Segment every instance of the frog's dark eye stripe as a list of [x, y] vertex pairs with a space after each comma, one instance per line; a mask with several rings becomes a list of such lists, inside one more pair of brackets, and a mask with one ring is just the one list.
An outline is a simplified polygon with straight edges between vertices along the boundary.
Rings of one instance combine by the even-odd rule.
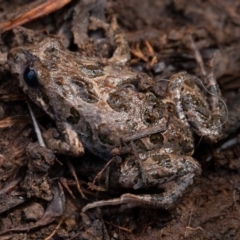
[[35, 71], [28, 66], [25, 70], [23, 74], [23, 76], [24, 80], [29, 87], [34, 88], [38, 88], [39, 86], [39, 84], [37, 76]]

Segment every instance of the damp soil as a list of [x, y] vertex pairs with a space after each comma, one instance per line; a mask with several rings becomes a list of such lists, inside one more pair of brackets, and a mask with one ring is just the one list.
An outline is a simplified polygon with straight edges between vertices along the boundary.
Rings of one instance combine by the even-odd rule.
[[[107, 199], [120, 193], [103, 193], [91, 189], [88, 184], [103, 167], [105, 163], [90, 154], [86, 154], [82, 159], [71, 159], [65, 156], [58, 156], [58, 160], [46, 149], [41, 150], [41, 159], [39, 155], [39, 149], [26, 101], [27, 97], [23, 93], [9, 70], [7, 55], [11, 48], [24, 45], [31, 45], [50, 35], [61, 38], [65, 46], [71, 50], [97, 56], [108, 57], [113, 51], [111, 44], [107, 40], [100, 44], [85, 40], [90, 36], [94, 38], [105, 37], [102, 28], [88, 29], [87, 35], [83, 32], [85, 19], [73, 16], [85, 11], [81, 2], [90, 2], [92, 1], [71, 1], [48, 15], [45, 8], [41, 17], [33, 19], [36, 13], [32, 14], [27, 23], [5, 31], [3, 27], [6, 22], [13, 23], [13, 20], [47, 1], [12, 0], [6, 1], [0, 0], [0, 27], [1, 31], [0, 54], [0, 239], [167, 239], [240, 239], [240, 139], [239, 135], [240, 97], [239, 91], [240, 83], [240, 47], [240, 2], [235, 0], [228, 1], [204, 0], [189, 1], [185, 0], [143, 0], [101, 1], [105, 7], [103, 12], [100, 5], [95, 10], [100, 17], [104, 14], [107, 22], [115, 14], [129, 44], [131, 51], [130, 65], [137, 70], [148, 73], [154, 80], [167, 79], [173, 74], [184, 70], [201, 78], [201, 72], [187, 41], [185, 35], [191, 35], [202, 57], [207, 71], [211, 67], [209, 63], [213, 55], [216, 55], [213, 70], [230, 113], [227, 120], [232, 123], [228, 138], [214, 145], [207, 144], [197, 139], [194, 157], [202, 164], [202, 174], [193, 188], [171, 211], [142, 208], [125, 209], [120, 207], [106, 207], [82, 213], [81, 208], [88, 202], [102, 197]], [[45, 127], [55, 124], [41, 110], [34, 106], [34, 112], [40, 124]], [[87, 199], [83, 199], [78, 190], [79, 183]], [[94, 174], [89, 166], [91, 162], [96, 162]], [[89, 14], [84, 14], [85, 18], [89, 18]]]

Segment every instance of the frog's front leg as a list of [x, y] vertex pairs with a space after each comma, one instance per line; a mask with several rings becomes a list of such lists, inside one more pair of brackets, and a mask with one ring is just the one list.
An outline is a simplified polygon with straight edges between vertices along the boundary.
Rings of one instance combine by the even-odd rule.
[[70, 155], [75, 157], [80, 156], [84, 154], [84, 148], [80, 140], [79, 139], [77, 134], [70, 124], [69, 124], [65, 122], [57, 124], [58, 130], [61, 133], [59, 134], [56, 129], [50, 129], [47, 131], [43, 133], [43, 137], [46, 142], [47, 146], [54, 151], [55, 151], [60, 154], [66, 155]]
[[[184, 72], [179, 72], [181, 73], [176, 74], [171, 77], [170, 82], [168, 86], [168, 94], [170, 98], [174, 100], [176, 107], [177, 114], [183, 125], [190, 125], [193, 131], [198, 135], [211, 142], [216, 142], [222, 138], [222, 127], [224, 120], [226, 117], [226, 108], [224, 103], [221, 98], [221, 94], [214, 78], [211, 82], [213, 85], [205, 87], [201, 81], [197, 78], [190, 75]], [[212, 100], [209, 103], [208, 100]], [[200, 87], [196, 84], [198, 83]]]
[[138, 206], [147, 207], [169, 209], [173, 208], [180, 198], [189, 190], [194, 183], [194, 181], [201, 173], [201, 167], [192, 157], [186, 156], [180, 156], [173, 154], [165, 154], [161, 149], [159, 152], [148, 156], [139, 156], [144, 158], [142, 160], [142, 169], [145, 173], [145, 181], [141, 181], [141, 172], [136, 160], [132, 157], [127, 159], [121, 167], [120, 176], [118, 181], [121, 186], [128, 189], [138, 189], [136, 188], [146, 189], [153, 186], [160, 189], [164, 188], [164, 184], [171, 182], [173, 184], [162, 193], [154, 194], [141, 194], [127, 193], [122, 195], [118, 198], [94, 202], [86, 205], [82, 210], [84, 212], [89, 209], [99, 207], [111, 205], [123, 205], [130, 208]]

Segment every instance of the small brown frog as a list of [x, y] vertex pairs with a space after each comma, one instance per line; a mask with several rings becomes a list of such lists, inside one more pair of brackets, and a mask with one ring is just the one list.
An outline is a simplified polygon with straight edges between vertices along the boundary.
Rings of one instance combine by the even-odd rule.
[[[126, 63], [129, 58], [128, 48], [124, 38], [118, 35], [119, 45], [111, 59], [87, 59], [78, 54], [65, 49], [59, 40], [52, 38], [46, 38], [35, 46], [14, 48], [8, 55], [9, 63], [12, 73], [17, 76], [19, 84], [28, 97], [45, 111], [56, 123], [57, 127], [63, 138], [47, 140], [48, 147], [63, 154], [78, 156], [84, 154], [84, 148], [107, 161], [111, 159], [113, 150], [132, 149], [128, 153], [122, 154], [122, 164], [118, 174], [118, 182], [123, 188], [132, 189], [131, 193], [125, 193], [119, 198], [91, 203], [84, 207], [83, 211], [99, 206], [123, 204], [130, 207], [139, 206], [162, 208], [168, 209], [174, 207], [176, 203], [190, 188], [201, 172], [200, 166], [191, 156], [194, 150], [194, 133], [211, 142], [216, 142], [221, 136], [222, 132], [221, 127], [225, 111], [224, 106], [217, 96], [220, 94], [216, 82], [211, 80], [206, 87], [210, 94], [203, 90], [202, 86], [196, 84], [196, 78], [184, 72], [173, 75], [169, 80], [166, 98], [160, 99], [152, 87], [144, 88], [140, 86], [144, 81], [156, 84], [148, 75], [137, 71], [127, 66]], [[160, 194], [133, 194], [136, 189], [146, 189], [150, 187], [160, 188], [171, 180], [173, 184]]]

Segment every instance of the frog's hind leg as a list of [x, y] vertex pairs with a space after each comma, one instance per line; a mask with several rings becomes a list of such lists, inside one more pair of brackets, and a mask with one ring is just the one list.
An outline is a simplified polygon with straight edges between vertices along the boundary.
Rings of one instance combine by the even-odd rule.
[[[201, 167], [194, 159], [188, 156], [180, 156], [174, 154], [164, 155], [150, 156], [143, 160], [143, 168], [146, 173], [147, 183], [145, 187], [144, 184], [136, 183], [140, 189], [151, 187], [156, 187], [156, 191], [164, 186], [163, 185], [172, 181], [172, 185], [163, 192], [154, 194], [141, 194], [127, 193], [122, 195], [118, 198], [94, 202], [86, 205], [82, 210], [84, 212], [92, 208], [107, 206], [122, 205], [130, 208], [139, 206], [144, 207], [167, 209], [171, 209], [175, 207], [178, 201], [190, 190], [194, 183], [196, 178], [201, 174]], [[133, 171], [134, 167], [130, 168], [129, 166], [135, 162], [129, 160], [129, 164], [124, 164], [121, 170], [122, 177], [119, 181], [123, 187], [129, 188], [135, 186], [129, 186], [133, 183], [127, 180], [132, 178], [137, 179], [139, 176], [139, 170], [136, 164], [136, 171]]]
[[130, 208], [137, 207], [146, 207], [164, 209], [169, 210], [175, 207], [177, 203], [181, 198], [185, 192], [185, 191], [189, 186], [189, 182], [193, 183], [194, 175], [195, 174], [187, 174], [178, 180], [182, 182], [178, 186], [178, 187], [173, 188], [175, 189], [170, 188], [165, 192], [162, 194], [143, 194], [135, 195], [137, 194], [127, 193], [122, 195], [118, 198], [107, 200], [97, 201], [86, 205], [82, 210], [82, 212], [84, 212], [90, 209], [98, 207], [109, 206], [124, 205], [122, 206]]
[[[186, 113], [194, 131], [199, 135], [212, 142], [216, 142], [224, 137], [224, 129], [223, 125], [227, 122], [228, 114], [227, 106], [221, 96], [221, 92], [214, 76], [214, 72], [213, 70], [216, 58], [219, 54], [214, 53], [208, 64], [210, 68], [209, 71], [206, 71], [202, 57], [193, 39], [192, 35], [188, 35], [190, 47], [194, 53], [196, 61], [199, 67], [202, 74], [202, 80], [193, 77], [188, 80], [194, 82], [193, 79], [197, 80], [200, 84], [201, 90], [194, 84], [194, 91], [192, 94], [196, 95], [196, 97], [185, 97], [183, 92], [183, 105], [185, 105]], [[189, 104], [189, 100], [191, 101], [193, 98], [192, 104]]]
[[[176, 105], [176, 111], [179, 118], [185, 125], [189, 124], [195, 133], [200, 136], [211, 142], [215, 142], [222, 138], [222, 127], [224, 119], [226, 116], [226, 108], [224, 103], [220, 96], [221, 95], [216, 82], [215, 85], [211, 85], [211, 90], [205, 87], [199, 79], [184, 72], [182, 72], [172, 76], [169, 83], [168, 88], [168, 93], [171, 99], [173, 99]], [[196, 81], [200, 82], [200, 87], [197, 85]], [[206, 95], [210, 94], [209, 99]], [[202, 89], [199, 88], [202, 86]]]

